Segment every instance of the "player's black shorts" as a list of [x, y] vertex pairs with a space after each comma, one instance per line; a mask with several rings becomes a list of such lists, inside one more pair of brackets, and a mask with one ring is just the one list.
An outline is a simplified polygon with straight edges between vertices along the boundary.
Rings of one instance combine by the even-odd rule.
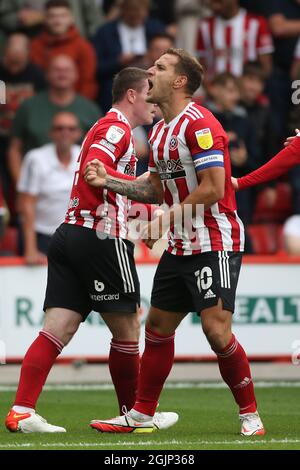
[[102, 313], [136, 313], [137, 304], [140, 304], [140, 288], [134, 260], [134, 245], [129, 241], [121, 239], [98, 239], [96, 231], [81, 226], [62, 224], [57, 230], [52, 238], [48, 254], [48, 278], [44, 310], [48, 308], [63, 308], [73, 310], [81, 314], [84, 320], [92, 310]]
[[221, 251], [219, 252], [209, 252], [196, 255], [186, 256], [176, 256], [166, 252], [162, 256], [155, 275], [151, 301], [151, 305], [162, 310], [174, 312], [196, 312], [200, 313], [205, 309], [210, 308], [218, 304], [220, 298], [221, 299], [225, 310], [234, 312], [236, 290], [241, 266], [242, 257], [242, 253], [236, 252]]

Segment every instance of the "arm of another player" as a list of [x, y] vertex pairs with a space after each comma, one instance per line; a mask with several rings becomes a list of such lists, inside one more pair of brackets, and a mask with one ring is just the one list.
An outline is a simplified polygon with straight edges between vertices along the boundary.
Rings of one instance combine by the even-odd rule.
[[239, 179], [232, 178], [232, 183], [235, 190], [240, 190], [276, 179], [287, 172], [293, 167], [300, 164], [300, 133], [298, 133], [296, 137], [287, 139], [287, 146], [264, 165], [253, 172]]
[[97, 160], [92, 160], [87, 166], [85, 170], [84, 175], [86, 182], [95, 187], [100, 187], [128, 197], [131, 200], [139, 202], [154, 204], [161, 204], [163, 201], [163, 191], [160, 179], [158, 174], [153, 172], [150, 173], [147, 178], [137, 179], [129, 181], [109, 175], [103, 163]]
[[[102, 167], [106, 177], [110, 176], [121, 180], [134, 181], [137, 179], [136, 177], [119, 172], [113, 168], [112, 163], [105, 155], [98, 158], [94, 158], [93, 160], [88, 161], [84, 170], [84, 177], [86, 182], [92, 186], [97, 187], [103, 187], [101, 177], [102, 173], [100, 169]], [[93, 176], [94, 177], [87, 178], [86, 175]], [[99, 174], [97, 173], [99, 168]]]
[[[86, 180], [90, 185], [97, 187], [104, 187], [103, 184], [107, 184], [102, 179], [102, 175], [111, 176], [114, 180], [123, 181], [139, 181], [139, 183], [145, 183], [148, 179], [151, 173], [147, 172], [138, 177], [134, 177], [120, 173], [96, 159], [88, 163], [85, 170]], [[159, 206], [148, 203], [140, 202], [133, 200], [131, 208], [128, 217], [131, 219], [137, 219], [147, 221], [151, 221], [163, 213]]]

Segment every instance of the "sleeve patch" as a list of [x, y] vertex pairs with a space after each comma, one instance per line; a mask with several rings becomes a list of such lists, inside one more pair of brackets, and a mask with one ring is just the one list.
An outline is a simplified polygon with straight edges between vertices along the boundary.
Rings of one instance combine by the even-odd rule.
[[195, 134], [199, 147], [204, 150], [208, 150], [208, 149], [212, 148], [212, 147], [214, 143], [212, 134], [210, 128], [206, 128], [206, 129], [199, 130], [195, 132]]
[[119, 143], [125, 134], [125, 130], [117, 126], [111, 126], [108, 130], [106, 136], [106, 140], [113, 144], [115, 144]]
[[116, 150], [116, 149], [115, 145], [112, 144], [105, 139], [103, 139], [98, 143], [101, 145], [105, 147], [110, 150], [110, 151], [114, 153]]

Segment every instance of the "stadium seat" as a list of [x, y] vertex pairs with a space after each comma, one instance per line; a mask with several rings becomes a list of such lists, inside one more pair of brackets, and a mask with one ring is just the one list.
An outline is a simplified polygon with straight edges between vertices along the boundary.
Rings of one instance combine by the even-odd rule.
[[291, 188], [289, 184], [281, 182], [276, 185], [276, 198], [274, 204], [271, 206], [268, 205], [266, 199], [266, 193], [267, 189], [260, 192], [257, 198], [254, 214], [253, 221], [254, 224], [266, 223], [275, 224], [281, 224], [291, 215], [292, 207], [292, 197]]
[[8, 227], [5, 232], [5, 234], [3, 238], [0, 242], [0, 255], [3, 256], [18, 256], [18, 233], [17, 229], [12, 227]]
[[250, 237], [254, 253], [254, 254], [263, 255], [274, 254], [283, 251], [282, 232], [282, 226], [278, 224], [259, 224], [255, 225], [250, 225], [246, 228]]

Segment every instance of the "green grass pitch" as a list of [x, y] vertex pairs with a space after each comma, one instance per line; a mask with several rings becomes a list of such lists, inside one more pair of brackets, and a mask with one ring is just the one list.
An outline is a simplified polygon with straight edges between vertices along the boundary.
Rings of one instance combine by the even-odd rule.
[[[239, 434], [239, 426], [236, 407], [229, 392], [225, 389], [212, 388], [208, 389], [187, 388], [183, 389], [168, 389], [164, 391], [160, 401], [160, 410], [178, 411], [181, 420], [173, 428], [144, 435], [127, 435], [101, 434], [89, 428], [88, 424], [91, 419], [112, 417], [117, 414], [116, 401], [112, 390], [80, 390], [72, 391], [66, 390], [44, 391], [40, 400], [38, 412], [51, 423], [64, 426], [67, 430], [67, 434], [42, 435], [9, 434], [2, 423], [0, 430], [0, 450], [9, 449], [31, 450], [35, 449], [48, 450], [54, 449], [105, 450], [152, 450], [257, 449], [300, 449], [300, 415], [299, 388], [289, 387], [279, 388], [262, 388], [257, 390], [260, 410], [268, 433], [264, 437], [242, 438]], [[14, 392], [0, 392], [0, 409], [2, 420], [8, 411], [14, 396]]]

